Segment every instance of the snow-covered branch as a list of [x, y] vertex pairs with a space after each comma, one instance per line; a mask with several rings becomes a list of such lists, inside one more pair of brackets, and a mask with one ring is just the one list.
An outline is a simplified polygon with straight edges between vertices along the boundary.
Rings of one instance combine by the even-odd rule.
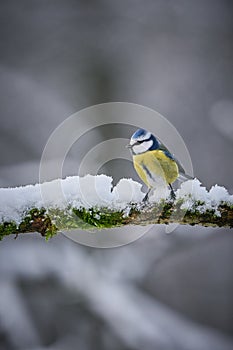
[[62, 230], [76, 229], [107, 228], [132, 224], [137, 225], [180, 223], [181, 224], [227, 227], [233, 227], [233, 196], [228, 194], [226, 189], [217, 185], [213, 186], [209, 191], [196, 179], [184, 182], [176, 192], [176, 200], [171, 200], [169, 191], [166, 187], [155, 191], [147, 204], [142, 201], [144, 194], [141, 190], [142, 185], [130, 179], [121, 179], [115, 187], [112, 186], [112, 178], [104, 175], [92, 176], [88, 175], [82, 178], [77, 176], [60, 179], [45, 183], [14, 188], [0, 188], [0, 239], [6, 235], [37, 231], [48, 238]]

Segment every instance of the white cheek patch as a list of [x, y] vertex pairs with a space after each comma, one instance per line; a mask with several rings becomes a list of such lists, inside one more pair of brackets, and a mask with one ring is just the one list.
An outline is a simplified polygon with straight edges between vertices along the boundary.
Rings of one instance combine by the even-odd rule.
[[130, 143], [130, 145], [133, 145], [138, 139], [138, 141], [142, 141], [150, 139], [151, 135], [150, 131], [149, 133], [148, 131], [147, 133], [142, 135], [142, 136], [137, 137], [137, 139], [131, 138]]
[[146, 141], [138, 145], [133, 146], [133, 150], [135, 154], [138, 154], [143, 153], [149, 150], [153, 143], [153, 142], [151, 139], [150, 141]]

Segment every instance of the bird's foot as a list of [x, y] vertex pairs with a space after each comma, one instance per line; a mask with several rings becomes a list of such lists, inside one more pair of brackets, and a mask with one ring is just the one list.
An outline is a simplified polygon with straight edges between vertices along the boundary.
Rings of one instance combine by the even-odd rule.
[[176, 197], [174, 190], [171, 184], [169, 184], [170, 190], [171, 190], [170, 193], [170, 199], [173, 201], [175, 201]]
[[147, 203], [149, 199], [148, 191], [142, 201], [143, 203]]
[[146, 194], [142, 201], [143, 203], [147, 204], [149, 201], [149, 195], [151, 191], [151, 189], [149, 189]]

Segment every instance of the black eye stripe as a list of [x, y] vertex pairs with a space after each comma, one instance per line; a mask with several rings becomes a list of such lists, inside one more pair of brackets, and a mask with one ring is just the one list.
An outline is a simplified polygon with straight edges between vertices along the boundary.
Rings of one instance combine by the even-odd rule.
[[144, 140], [137, 140], [136, 144], [141, 144], [141, 143], [149, 141], [151, 139], [146, 139]]

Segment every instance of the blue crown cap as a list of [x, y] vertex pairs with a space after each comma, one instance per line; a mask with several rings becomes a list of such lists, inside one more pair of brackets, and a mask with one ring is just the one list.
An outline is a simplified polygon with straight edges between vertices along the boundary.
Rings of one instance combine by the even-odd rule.
[[143, 129], [140, 129], [136, 130], [136, 132], [132, 135], [132, 139], [143, 138], [143, 136], [144, 136], [149, 133], [147, 130]]
[[132, 139], [136, 139], [140, 138], [143, 139], [143, 136], [146, 136], [146, 134], [150, 134], [150, 136], [148, 139], [153, 141], [153, 143], [149, 150], [155, 150], [159, 149], [163, 151], [166, 156], [173, 160], [175, 159], [174, 157], [164, 145], [160, 142], [159, 142], [155, 136], [146, 130], [144, 129], [139, 129], [132, 135]]

